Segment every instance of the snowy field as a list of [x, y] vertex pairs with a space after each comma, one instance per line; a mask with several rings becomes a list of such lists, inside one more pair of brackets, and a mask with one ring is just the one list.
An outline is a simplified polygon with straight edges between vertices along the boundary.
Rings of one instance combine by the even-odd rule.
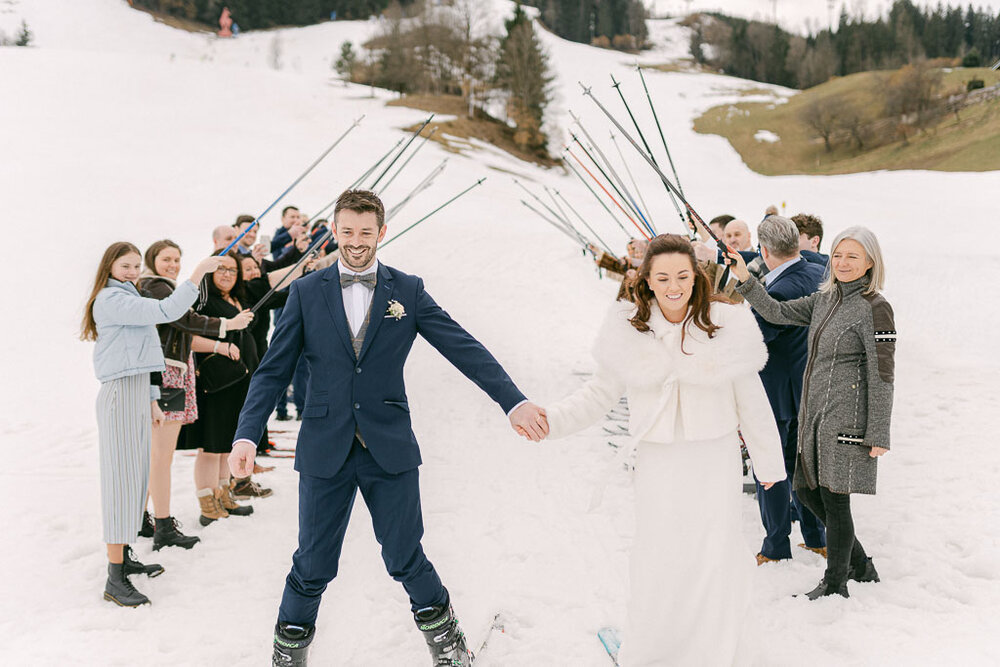
[[[37, 49], [0, 49], [0, 212], [10, 253], [0, 269], [7, 291], [2, 352], [0, 504], [5, 547], [0, 551], [0, 635], [6, 639], [0, 663], [34, 665], [262, 665], [268, 660], [273, 622], [296, 536], [296, 477], [287, 458], [259, 480], [276, 490], [250, 517], [198, 527], [189, 456], [176, 457], [173, 512], [203, 542], [189, 552], [166, 550], [155, 556], [168, 572], [138, 586], [154, 600], [150, 607], [124, 611], [101, 600], [105, 561], [101, 541], [92, 346], [75, 340], [82, 307], [101, 251], [113, 240], [128, 239], [143, 247], [166, 235], [182, 245], [188, 270], [210, 247], [210, 229], [244, 212], [257, 214], [358, 115], [368, 114], [362, 125], [286, 200], [310, 214], [329, 200], [426, 113], [382, 106], [388, 95], [330, 81], [329, 61], [345, 38], [362, 42], [372, 23], [338, 23], [221, 40], [168, 29], [117, 0], [6, 0], [0, 3], [4, 31], [24, 16], [37, 36]], [[713, 75], [648, 72], [647, 77], [687, 196], [706, 218], [727, 212], [755, 222], [769, 203], [822, 215], [830, 238], [849, 224], [869, 224], [882, 238], [888, 266], [888, 290], [900, 330], [892, 452], [881, 463], [879, 496], [854, 502], [859, 534], [877, 564], [883, 583], [852, 586], [852, 598], [807, 603], [791, 596], [811, 588], [822, 575], [822, 559], [796, 549], [794, 560], [756, 569], [753, 615], [758, 626], [759, 665], [992, 665], [1000, 663], [1000, 492], [1000, 463], [991, 433], [998, 413], [995, 297], [988, 284], [1000, 271], [995, 252], [971, 238], [996, 211], [999, 173], [888, 172], [826, 177], [764, 177], [749, 171], [723, 138], [693, 134], [691, 118], [757, 84]], [[514, 437], [501, 411], [420, 340], [406, 371], [415, 430], [422, 445], [426, 552], [440, 571], [473, 643], [498, 609], [512, 620], [478, 665], [602, 665], [608, 662], [594, 635], [601, 625], [624, 623], [626, 559], [631, 529], [630, 489], [600, 426], [565, 441], [532, 444]], [[494, 352], [528, 396], [543, 406], [573, 389], [588, 369], [592, 334], [618, 283], [598, 279], [591, 264], [561, 235], [525, 211], [511, 173], [537, 191], [542, 184], [559, 189], [613, 244], [626, 239], [575, 178], [484, 150], [453, 158], [444, 174], [391, 225], [399, 229], [484, 175], [486, 184], [384, 251], [382, 261], [424, 277], [429, 293]], [[311, 656], [315, 665], [424, 665], [428, 659], [401, 588], [384, 573], [366, 509], [358, 502], [337, 579], [327, 591]], [[569, 43], [544, 35], [557, 74], [553, 142], [565, 140], [572, 109], [596, 137], [609, 128], [576, 84], [585, 81], [609, 108], [620, 111], [607, 75], [618, 77], [649, 137], [655, 131], [630, 56]], [[628, 156], [660, 231], [678, 231], [676, 217], [652, 172]], [[447, 154], [430, 144], [384, 195], [391, 206]], [[687, 52], [683, 29], [658, 21], [655, 62]], [[763, 536], [755, 504], [748, 495], [743, 506], [748, 558]], [[275, 37], [281, 40], [282, 70], [269, 64]], [[590, 509], [594, 489], [606, 485], [604, 502]], [[512, 5], [496, 0], [489, 6], [498, 18]], [[153, 555], [146, 540], [136, 547], [143, 560]], [[278, 223], [272, 214], [261, 225], [270, 234]]]

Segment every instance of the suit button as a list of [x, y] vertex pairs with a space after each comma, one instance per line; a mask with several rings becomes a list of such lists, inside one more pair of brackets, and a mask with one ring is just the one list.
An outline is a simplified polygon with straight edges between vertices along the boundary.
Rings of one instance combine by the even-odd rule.
[[355, 408], [353, 409], [360, 409], [360, 405], [359, 403], [355, 403], [353, 407]]
[[362, 373], [362, 369], [360, 367], [356, 368], [356, 370], [357, 375]]

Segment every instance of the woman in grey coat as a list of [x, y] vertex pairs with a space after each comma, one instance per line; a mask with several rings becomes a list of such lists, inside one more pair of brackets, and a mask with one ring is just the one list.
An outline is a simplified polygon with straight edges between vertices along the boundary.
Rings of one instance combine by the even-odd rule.
[[149, 471], [152, 422], [162, 423], [163, 415], [156, 401], [160, 396], [159, 387], [150, 383], [150, 373], [164, 371], [164, 359], [156, 326], [182, 317], [198, 297], [197, 285], [205, 274], [215, 270], [221, 260], [217, 256], [201, 260], [189, 279], [164, 300], [142, 297], [136, 287], [142, 261], [138, 249], [131, 243], [117, 242], [107, 248], [99, 265], [81, 325], [81, 339], [96, 342], [93, 357], [96, 377], [101, 383], [97, 407], [103, 529], [109, 563], [104, 598], [122, 606], [137, 606], [150, 601], [129, 582], [128, 575], [142, 573], [153, 577], [164, 571], [159, 565], [143, 565], [132, 558], [128, 544], [138, 533], [146, 500]]
[[809, 326], [809, 348], [799, 415], [799, 443], [793, 485], [801, 501], [827, 526], [828, 563], [823, 580], [808, 596], [812, 600], [835, 593], [848, 598], [847, 580], [878, 582], [877, 572], [856, 536], [850, 508], [850, 493], [876, 493], [877, 458], [889, 451], [896, 333], [892, 308], [880, 292], [884, 283], [884, 267], [878, 239], [868, 228], [857, 226], [845, 230], [834, 240], [829, 273], [817, 293], [787, 302], [775, 301], [749, 272], [738, 253], [729, 254], [735, 275], [740, 281], [736, 288], [763, 318], [775, 324]]

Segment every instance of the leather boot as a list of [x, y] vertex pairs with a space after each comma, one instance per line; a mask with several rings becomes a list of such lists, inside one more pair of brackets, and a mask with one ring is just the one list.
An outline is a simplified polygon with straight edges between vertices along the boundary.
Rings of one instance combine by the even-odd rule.
[[209, 489], [202, 489], [197, 492], [201, 510], [201, 515], [198, 520], [202, 526], [206, 526], [218, 519], [223, 518], [227, 518], [229, 515], [227, 511], [221, 504], [219, 500], [217, 490]]
[[164, 572], [164, 568], [159, 564], [143, 564], [136, 559], [135, 555], [130, 546], [126, 545], [123, 548], [123, 567], [125, 575], [144, 574], [151, 578], [158, 576]]
[[135, 607], [150, 603], [149, 599], [134, 588], [124, 571], [124, 563], [108, 563], [108, 577], [104, 594], [104, 599], [125, 607]]
[[272, 667], [306, 667], [307, 661], [308, 647], [313, 639], [315, 630], [314, 626], [300, 626], [280, 621], [275, 628], [275, 632], [272, 659]]
[[469, 667], [472, 663], [472, 657], [467, 647], [464, 633], [458, 624], [449, 600], [446, 598], [444, 604], [423, 608], [414, 612], [414, 618], [418, 628], [424, 636], [432, 657], [432, 664], [436, 667]]
[[864, 583], [876, 583], [880, 581], [878, 574], [873, 564], [871, 557], [867, 557], [863, 567], [856, 567], [852, 565], [849, 569], [848, 578], [857, 582]]
[[141, 527], [138, 533], [139, 537], [149, 538], [153, 537], [155, 528], [154, 527], [153, 519], [148, 511], [144, 511]]
[[199, 537], [185, 535], [179, 530], [180, 526], [179, 522], [173, 517], [162, 518], [155, 518], [155, 529], [153, 537], [153, 550], [157, 551], [166, 546], [178, 546], [188, 550], [201, 540]]
[[845, 598], [849, 598], [849, 595], [846, 581], [838, 585], [834, 585], [827, 582], [824, 577], [815, 589], [805, 594], [810, 601], [816, 600], [822, 597], [834, 595], [839, 595]]
[[254, 509], [251, 505], [239, 505], [233, 497], [230, 485], [226, 484], [225, 486], [220, 486], [216, 491], [219, 501], [222, 506], [230, 515], [241, 516], [248, 516], [253, 513]]

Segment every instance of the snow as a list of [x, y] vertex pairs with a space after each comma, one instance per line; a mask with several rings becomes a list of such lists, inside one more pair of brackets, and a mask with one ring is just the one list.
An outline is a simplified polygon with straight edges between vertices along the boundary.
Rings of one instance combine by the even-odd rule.
[[[39, 47], [0, 49], [0, 212], [12, 250], [0, 271], [8, 290], [2, 358], [3, 458], [0, 481], [6, 547], [0, 553], [0, 624], [6, 665], [260, 665], [268, 655], [273, 622], [296, 536], [296, 477], [287, 458], [259, 480], [276, 491], [249, 517], [198, 527], [190, 457], [178, 455], [174, 468], [174, 513], [202, 542], [191, 551], [167, 550], [154, 555], [168, 572], [138, 586], [154, 600], [147, 609], [123, 610], [101, 601], [104, 560], [100, 529], [92, 346], [74, 338], [99, 253], [111, 241], [126, 238], [143, 247], [166, 235], [181, 244], [187, 269], [209, 248], [210, 229], [244, 212], [259, 213], [362, 112], [367, 118], [287, 199], [308, 213], [324, 205], [426, 113], [383, 104], [391, 95], [330, 81], [329, 63], [344, 39], [362, 42], [371, 22], [339, 23], [245, 35], [229, 42], [172, 30], [114, 0], [20, 0], [0, 17], [25, 16]], [[724, 139], [691, 131], [694, 116], [747, 90], [787, 91], [714, 74], [644, 72], [686, 193], [705, 218], [725, 212], [753, 221], [772, 203], [821, 214], [828, 239], [850, 224], [869, 224], [883, 241], [899, 332], [893, 450], [882, 462], [879, 496], [854, 501], [859, 535], [875, 558], [883, 583], [852, 586], [852, 598], [807, 603], [791, 595], [810, 589], [822, 574], [821, 558], [805, 552], [755, 571], [755, 606], [762, 665], [987, 665], [999, 662], [1000, 541], [1000, 466], [991, 434], [1000, 405], [995, 380], [1000, 364], [990, 353], [1000, 315], [990, 304], [989, 282], [1000, 268], [987, 243], [949, 243], [956, 221], [985, 220], [1000, 182], [998, 173], [885, 172], [825, 177], [766, 177], [750, 172]], [[565, 441], [531, 444], [514, 437], [501, 411], [420, 340], [405, 371], [415, 430], [421, 442], [425, 549], [450, 588], [458, 613], [474, 642], [499, 608], [513, 619], [479, 665], [601, 665], [607, 663], [595, 631], [624, 622], [625, 577], [631, 523], [630, 488], [600, 426]], [[542, 184], [560, 190], [607, 240], [622, 245], [626, 238], [573, 176], [529, 165], [474, 142], [458, 156], [429, 143], [388, 192], [392, 206], [446, 156], [447, 170], [393, 222], [399, 230], [484, 175], [488, 181], [383, 252], [383, 261], [424, 277], [429, 292], [499, 358], [527, 395], [544, 406], [581, 383], [597, 321], [617, 289], [556, 231], [524, 210], [512, 173], [541, 195]], [[324, 597], [312, 664], [426, 665], [426, 649], [411, 623], [404, 593], [384, 572], [366, 509], [359, 502], [344, 548], [340, 575]], [[542, 35], [557, 73], [553, 142], [567, 140], [571, 108], [610, 155], [607, 123], [576, 83], [581, 80], [612, 111], [623, 111], [607, 75], [614, 73], [657, 155], [664, 156], [631, 57]], [[680, 229], [653, 172], [626, 153], [660, 231]], [[656, 33], [672, 38], [642, 63], [687, 51], [682, 28], [663, 22]], [[743, 509], [748, 550], [757, 547], [762, 533], [755, 503], [747, 496]], [[272, 69], [268, 50], [279, 34], [286, 65]], [[140, 558], [153, 560], [148, 540], [136, 545]], [[602, 504], [590, 507], [595, 490], [606, 487]], [[499, 16], [511, 5], [497, 1], [489, 9]], [[278, 222], [273, 213], [262, 224], [269, 234]]]
[[766, 130], [758, 130], [754, 135], [754, 139], [759, 142], [775, 143], [780, 141], [780, 136], [770, 131]]

